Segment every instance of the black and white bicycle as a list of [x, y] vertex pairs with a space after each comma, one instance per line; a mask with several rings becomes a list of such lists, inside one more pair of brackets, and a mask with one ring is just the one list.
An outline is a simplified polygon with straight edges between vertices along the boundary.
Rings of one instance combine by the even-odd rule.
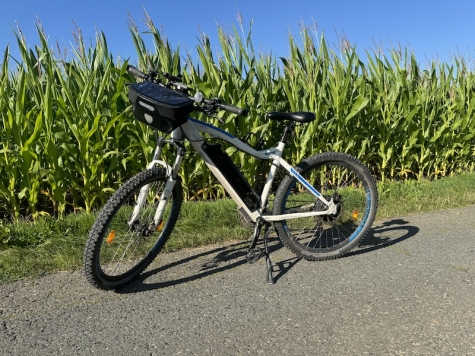
[[[210, 115], [220, 109], [242, 116], [247, 114], [247, 110], [223, 103], [217, 99], [205, 99], [198, 91], [192, 98], [188, 94], [189, 89], [180, 82], [180, 78], [164, 74], [165, 83], [159, 82], [157, 72], [144, 73], [129, 65], [128, 72], [144, 80], [129, 87], [129, 98], [133, 106], [134, 116], [140, 121], [163, 133], [170, 134], [169, 138], [158, 137], [153, 159], [146, 170], [134, 176], [118, 189], [102, 209], [90, 231], [84, 253], [84, 268], [88, 281], [100, 289], [114, 289], [126, 285], [142, 272], [155, 258], [171, 234], [178, 217], [183, 200], [182, 185], [177, 173], [185, 155], [185, 141], [203, 159], [207, 166], [237, 205], [239, 213], [255, 227], [247, 256], [250, 263], [264, 255], [267, 262], [267, 283], [274, 283], [267, 245], [267, 241], [272, 225], [283, 244], [299, 256], [309, 260], [325, 260], [340, 257], [358, 244], [368, 232], [376, 215], [378, 200], [376, 184], [368, 169], [357, 159], [347, 154], [331, 152], [314, 155], [293, 166], [282, 157], [285, 146], [295, 132], [296, 127], [315, 120], [315, 114], [307, 112], [269, 112], [266, 119], [280, 121], [284, 127], [280, 141], [275, 148], [253, 147], [246, 142], [213, 125], [188, 117], [192, 111], [200, 111]], [[251, 186], [230, 158], [216, 141], [225, 141], [239, 150], [262, 160], [270, 160], [272, 164], [263, 188], [257, 193]], [[268, 200], [278, 168], [287, 172], [275, 192], [272, 207]], [[170, 163], [160, 159], [164, 145], [174, 146], [175, 161]], [[264, 237], [263, 249], [255, 246], [262, 230]]]

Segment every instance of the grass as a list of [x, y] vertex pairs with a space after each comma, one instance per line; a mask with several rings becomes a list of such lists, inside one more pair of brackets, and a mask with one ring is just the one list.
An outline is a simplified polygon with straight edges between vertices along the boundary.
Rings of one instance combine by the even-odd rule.
[[[22, 222], [14, 224], [0, 223], [0, 237], [3, 242], [0, 252], [0, 283], [6, 283], [25, 278], [32, 278], [62, 270], [73, 270], [82, 268], [82, 254], [88, 231], [94, 220], [96, 214], [80, 214], [67, 216], [58, 220], [44, 218], [33, 222]], [[387, 183], [379, 183], [378, 187], [380, 198], [377, 220], [412, 214], [466, 206], [475, 204], [475, 173], [465, 173], [451, 177], [444, 178], [434, 181], [411, 181]], [[172, 251], [226, 241], [247, 240], [252, 233], [240, 224], [234, 202], [227, 198], [215, 201], [205, 202], [187, 202], [183, 204], [179, 221], [171, 237], [166, 246], [165, 251]]]
[[427, 212], [459, 207], [475, 204], [475, 173], [464, 173], [451, 177], [444, 178], [434, 181], [409, 181], [378, 184], [378, 188], [380, 201], [377, 218], [381, 219], [415, 213], [422, 212]]

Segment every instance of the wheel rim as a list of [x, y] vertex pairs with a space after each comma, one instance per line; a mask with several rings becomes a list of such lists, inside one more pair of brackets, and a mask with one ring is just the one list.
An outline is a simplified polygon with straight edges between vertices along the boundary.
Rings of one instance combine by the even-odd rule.
[[[346, 245], [351, 243], [359, 234], [366, 224], [371, 206], [370, 190], [365, 180], [358, 172], [354, 172], [351, 168], [342, 162], [327, 162], [308, 171], [300, 174], [327, 199], [341, 200], [337, 205], [337, 213], [331, 216], [326, 215], [321, 216], [284, 220], [283, 226], [289, 238], [303, 250], [313, 253], [326, 253], [342, 249]], [[322, 211], [326, 210], [325, 204], [303, 189], [299, 182], [294, 180], [287, 190], [282, 203], [282, 213], [313, 211]]]

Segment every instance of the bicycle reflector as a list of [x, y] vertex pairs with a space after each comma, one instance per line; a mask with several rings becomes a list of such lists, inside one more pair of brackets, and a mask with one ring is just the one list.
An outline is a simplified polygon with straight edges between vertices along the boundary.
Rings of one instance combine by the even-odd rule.
[[107, 243], [110, 244], [112, 243], [115, 238], [115, 234], [116, 234], [115, 230], [111, 230], [111, 231], [108, 236], [107, 239]]
[[156, 231], [158, 232], [162, 229], [164, 225], [164, 221], [162, 220], [157, 227]]

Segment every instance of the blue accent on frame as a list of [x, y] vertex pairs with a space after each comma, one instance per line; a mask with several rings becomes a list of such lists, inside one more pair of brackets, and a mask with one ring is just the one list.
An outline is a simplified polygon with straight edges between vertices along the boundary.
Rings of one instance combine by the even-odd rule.
[[309, 190], [315, 195], [320, 197], [321, 195], [318, 191], [305, 180], [295, 169], [291, 168], [290, 171], [291, 175], [293, 176]]

